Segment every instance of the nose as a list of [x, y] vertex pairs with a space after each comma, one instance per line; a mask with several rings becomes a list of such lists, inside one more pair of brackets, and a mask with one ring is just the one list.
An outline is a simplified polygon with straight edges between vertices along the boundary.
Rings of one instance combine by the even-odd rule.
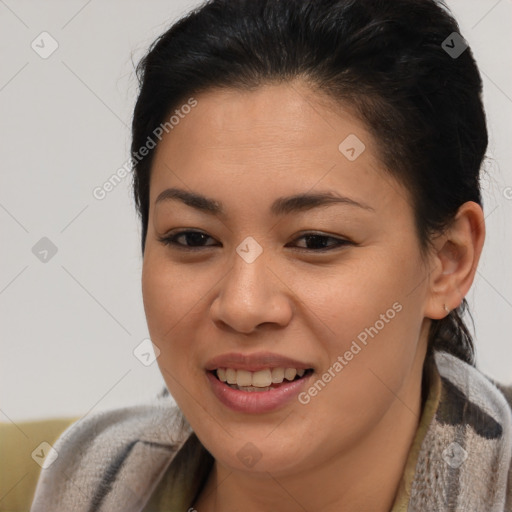
[[239, 333], [250, 334], [266, 325], [273, 328], [282, 328], [289, 324], [293, 315], [293, 294], [285, 281], [286, 277], [279, 274], [263, 252], [255, 261], [249, 263], [237, 255], [234, 259], [234, 265], [221, 282], [219, 293], [214, 300], [211, 306], [211, 314], [214, 322], [224, 329], [228, 328]]

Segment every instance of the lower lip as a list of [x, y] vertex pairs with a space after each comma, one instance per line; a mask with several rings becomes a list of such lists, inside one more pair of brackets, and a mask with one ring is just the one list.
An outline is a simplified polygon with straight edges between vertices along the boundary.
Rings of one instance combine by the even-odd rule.
[[285, 405], [298, 395], [311, 375], [309, 375], [297, 380], [284, 383], [280, 386], [267, 391], [255, 391], [251, 392], [233, 389], [225, 383], [221, 382], [215, 375], [208, 371], [207, 376], [211, 385], [213, 392], [220, 401], [225, 405], [236, 412], [249, 413], [261, 413], [273, 411]]

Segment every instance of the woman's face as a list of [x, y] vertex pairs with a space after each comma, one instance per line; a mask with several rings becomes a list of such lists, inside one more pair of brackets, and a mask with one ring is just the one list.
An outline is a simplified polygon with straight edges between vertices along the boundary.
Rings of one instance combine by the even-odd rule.
[[[285, 474], [311, 468], [370, 440], [375, 429], [411, 421], [417, 411], [428, 324], [426, 308], [429, 294], [428, 268], [422, 260], [408, 194], [401, 185], [384, 172], [373, 139], [360, 121], [345, 111], [319, 99], [302, 84], [267, 85], [251, 92], [216, 90], [196, 96], [197, 104], [167, 133], [157, 147], [151, 175], [149, 221], [143, 268], [143, 297], [151, 339], [160, 351], [158, 364], [170, 392], [201, 441], [221, 465], [233, 470]], [[304, 199], [290, 200], [292, 196], [330, 194], [331, 199]], [[185, 230], [197, 233], [177, 237], [175, 246], [161, 241]], [[243, 387], [238, 390], [220, 380], [219, 376]], [[184, 200], [185, 194], [209, 198], [200, 200]]]

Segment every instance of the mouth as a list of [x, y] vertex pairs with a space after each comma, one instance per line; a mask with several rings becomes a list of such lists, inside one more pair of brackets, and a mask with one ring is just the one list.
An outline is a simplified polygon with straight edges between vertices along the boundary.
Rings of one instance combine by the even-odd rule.
[[206, 375], [209, 382], [211, 391], [221, 404], [238, 413], [249, 414], [255, 414], [270, 413], [294, 403], [301, 391], [305, 389], [314, 372], [314, 368], [272, 367], [263, 368], [259, 366], [253, 371], [230, 367], [220, 367], [207, 370]]
[[315, 371], [312, 363], [294, 359], [284, 355], [268, 352], [248, 353], [227, 353], [214, 357], [205, 364], [206, 376], [213, 394], [221, 404], [236, 412], [246, 414], [257, 414], [275, 411], [293, 403], [297, 398], [300, 392], [304, 390]]
[[290, 383], [305, 379], [313, 373], [313, 369], [276, 367], [263, 369], [254, 372], [242, 369], [228, 368], [219, 368], [209, 371], [210, 374], [223, 384], [234, 390], [246, 392], [266, 392], [283, 387]]

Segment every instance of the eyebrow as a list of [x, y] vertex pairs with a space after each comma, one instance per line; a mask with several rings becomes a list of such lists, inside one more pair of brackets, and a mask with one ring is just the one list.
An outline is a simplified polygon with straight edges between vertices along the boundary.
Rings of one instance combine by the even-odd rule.
[[[276, 199], [272, 204], [270, 210], [274, 216], [281, 216], [293, 213], [309, 210], [314, 208], [336, 204], [342, 204], [356, 207], [375, 212], [374, 208], [345, 196], [340, 195], [332, 191], [324, 191], [326, 192], [308, 193], [303, 193]], [[224, 205], [218, 201], [196, 193], [177, 188], [168, 188], [160, 193], [156, 199], [155, 204], [165, 201], [178, 200], [191, 207], [200, 211], [211, 215], [220, 216], [225, 215]]]

